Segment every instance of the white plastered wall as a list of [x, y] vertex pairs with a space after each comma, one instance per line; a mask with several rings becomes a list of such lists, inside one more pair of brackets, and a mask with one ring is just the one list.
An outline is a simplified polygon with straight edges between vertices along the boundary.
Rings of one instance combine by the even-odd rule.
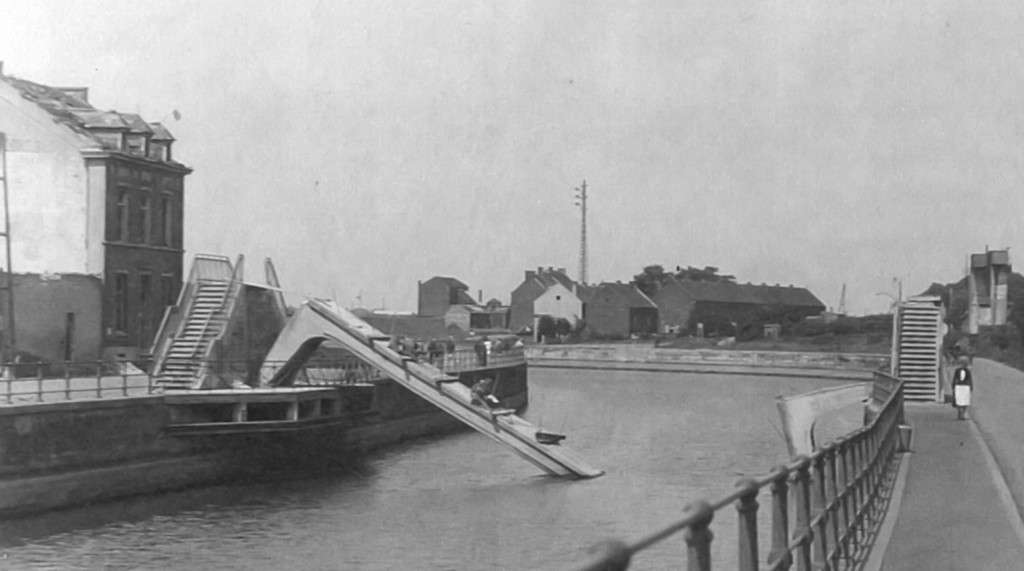
[[[88, 173], [80, 150], [89, 145], [88, 140], [54, 121], [54, 117], [23, 97], [6, 82], [0, 81], [0, 130], [7, 136], [7, 167], [11, 222], [12, 266], [15, 273], [60, 273], [99, 274], [102, 270], [102, 217], [98, 227], [88, 225]], [[88, 255], [89, 244], [100, 251], [99, 266]]]

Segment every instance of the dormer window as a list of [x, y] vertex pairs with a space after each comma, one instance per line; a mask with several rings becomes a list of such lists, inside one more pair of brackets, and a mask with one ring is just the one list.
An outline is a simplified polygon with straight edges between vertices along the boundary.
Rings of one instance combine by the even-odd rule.
[[149, 152], [148, 154], [149, 158], [161, 161], [166, 161], [170, 158], [168, 156], [169, 144], [167, 143], [155, 141], [151, 141], [149, 147]]
[[144, 136], [140, 134], [126, 134], [126, 149], [129, 153], [139, 155], [145, 155], [146, 151], [146, 141]]

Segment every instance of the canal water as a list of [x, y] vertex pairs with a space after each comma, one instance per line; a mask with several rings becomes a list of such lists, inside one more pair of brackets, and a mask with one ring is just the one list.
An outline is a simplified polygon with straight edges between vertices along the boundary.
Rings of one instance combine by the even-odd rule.
[[[292, 571], [322, 569], [561, 569], [584, 560], [587, 547], [608, 536], [635, 539], [677, 519], [686, 502], [725, 493], [741, 476], [762, 474], [787, 458], [773, 398], [836, 384], [825, 381], [772, 377], [555, 369], [531, 369], [531, 403], [525, 417], [547, 429], [570, 435], [565, 442], [608, 473], [597, 479], [573, 482], [544, 477], [536, 468], [481, 435], [469, 432], [410, 443], [373, 456], [343, 473], [298, 475], [278, 481], [206, 488], [140, 498], [0, 523], [0, 569], [264, 569]], [[735, 567], [735, 512], [730, 508], [715, 519], [715, 568]], [[633, 560], [637, 569], [682, 568], [686, 549], [679, 535]]]

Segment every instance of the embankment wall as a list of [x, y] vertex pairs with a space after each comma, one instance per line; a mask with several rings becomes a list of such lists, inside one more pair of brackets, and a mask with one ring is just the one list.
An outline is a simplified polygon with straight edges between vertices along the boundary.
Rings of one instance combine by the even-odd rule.
[[[336, 423], [310, 430], [279, 434], [241, 434], [217, 436], [175, 436], [166, 432], [172, 417], [162, 396], [150, 396], [29, 404], [0, 407], [0, 518], [139, 494], [150, 493], [226, 480], [248, 473], [259, 473], [265, 465], [299, 464], [303, 459], [319, 458], [332, 463], [347, 463], [368, 451], [410, 439], [458, 431], [464, 425], [393, 382], [383, 382], [373, 387], [370, 410], [346, 412]], [[526, 405], [527, 385], [526, 364], [506, 368], [462, 373], [467, 384], [484, 375], [499, 379], [498, 394], [515, 407]]]
[[675, 370], [692, 372], [741, 374], [754, 371], [759, 375], [776, 373], [797, 376], [805, 375], [842, 378], [851, 377], [863, 378], [865, 371], [888, 368], [889, 355], [835, 353], [723, 350], [690, 350], [658, 348], [648, 344], [566, 345], [528, 347], [525, 353], [530, 366], [548, 367], [647, 369], [656, 370]]

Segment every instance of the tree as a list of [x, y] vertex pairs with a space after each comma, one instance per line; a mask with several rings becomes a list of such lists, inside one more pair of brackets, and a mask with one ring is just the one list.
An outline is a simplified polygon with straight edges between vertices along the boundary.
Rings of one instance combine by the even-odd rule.
[[538, 339], [551, 338], [556, 337], [556, 321], [551, 315], [541, 315], [538, 319], [536, 330], [536, 332]]
[[701, 269], [690, 266], [683, 268], [677, 265], [677, 270], [675, 276], [677, 279], [708, 282], [727, 282], [734, 283], [736, 279], [735, 276], [718, 274], [719, 268], [710, 266], [707, 266]]
[[661, 265], [650, 265], [643, 268], [641, 273], [634, 276], [634, 283], [646, 296], [653, 297], [661, 287], [670, 277]]

